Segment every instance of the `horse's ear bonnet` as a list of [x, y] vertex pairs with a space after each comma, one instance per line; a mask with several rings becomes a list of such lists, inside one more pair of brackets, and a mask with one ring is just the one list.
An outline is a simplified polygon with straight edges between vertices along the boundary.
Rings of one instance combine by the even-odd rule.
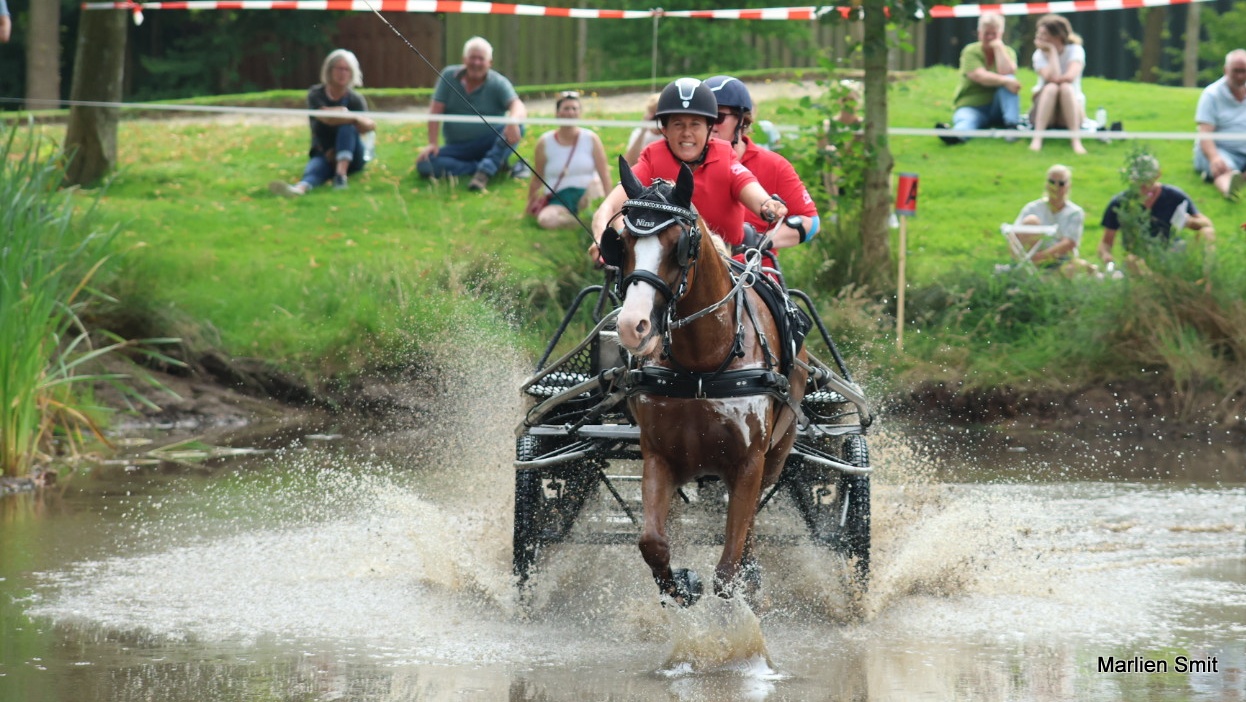
[[[628, 198], [622, 209], [625, 226], [636, 237], [652, 236], [676, 224], [682, 225], [685, 231], [678, 244], [677, 256], [681, 266], [696, 255], [699, 248], [700, 233], [696, 226], [698, 217], [692, 206], [693, 175], [686, 165], [682, 165], [675, 185], [657, 178], [647, 189], [637, 179], [624, 159], [620, 157], [619, 163], [621, 183]], [[614, 241], [607, 245], [607, 239], [614, 238], [609, 234], [604, 234], [601, 246], [603, 260], [610, 264], [606, 249], [615, 246]], [[622, 241], [617, 241], [621, 261]]]

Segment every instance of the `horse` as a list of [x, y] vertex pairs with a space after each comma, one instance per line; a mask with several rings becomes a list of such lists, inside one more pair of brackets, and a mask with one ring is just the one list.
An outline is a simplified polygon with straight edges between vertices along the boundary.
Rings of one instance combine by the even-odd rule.
[[672, 499], [681, 485], [705, 476], [718, 476], [729, 495], [723, 551], [714, 571], [713, 588], [718, 597], [731, 597], [745, 584], [747, 595], [761, 584], [752, 550], [754, 520], [762, 491], [777, 481], [796, 438], [809, 359], [803, 345], [785, 350], [796, 360], [785, 375], [776, 371], [781, 352], [780, 326], [754, 288], [761, 283], [756, 250], [751, 268], [734, 279], [726, 255], [702, 239], [706, 227], [692, 206], [693, 175], [685, 165], [674, 184], [658, 179], [646, 188], [620, 158], [620, 177], [628, 199], [622, 209], [624, 232], [607, 227], [599, 247], [604, 261], [619, 270], [622, 305], [617, 318], [618, 339], [634, 360], [626, 382], [628, 408], [639, 429], [639, 447], [643, 461], [642, 480], [643, 527], [638, 546], [663, 599], [685, 607], [696, 602], [703, 592], [699, 576], [689, 569], [672, 570], [667, 524]]

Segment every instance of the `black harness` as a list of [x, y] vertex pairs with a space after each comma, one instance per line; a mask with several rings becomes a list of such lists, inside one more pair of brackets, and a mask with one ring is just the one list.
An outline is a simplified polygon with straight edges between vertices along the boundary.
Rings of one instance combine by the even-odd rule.
[[[674, 290], [654, 272], [636, 269], [619, 282], [619, 295], [624, 298], [633, 282], [644, 282], [653, 286], [664, 298], [656, 321], [663, 343], [662, 358], [675, 367], [647, 366], [630, 370], [622, 380], [626, 395], [649, 394], [675, 398], [711, 399], [763, 395], [770, 395], [791, 406], [800, 415], [799, 405], [791, 397], [788, 377], [799, 342], [793, 344], [787, 331], [792, 327], [778, 313], [774, 315], [784, 339], [777, 360], [764, 334], [758, 333], [766, 366], [762, 368], [726, 370], [732, 361], [744, 355], [745, 328], [743, 321], [747, 315], [756, 330], [760, 330], [759, 319], [745, 288], [754, 287], [759, 291], [773, 284], [758, 271], [760, 256], [754, 254], [753, 263], [732, 272], [733, 290], [717, 303], [681, 319], [675, 316], [675, 304], [686, 294], [690, 272], [698, 263], [702, 237], [695, 210], [670, 201], [672, 188], [669, 182], [657, 178], [653, 184], [625, 202], [622, 211], [625, 226], [632, 235], [639, 238], [655, 235], [676, 224], [682, 229], [676, 249], [676, 259], [681, 268], [679, 281]], [[671, 352], [671, 331], [687, 325], [729, 303], [735, 304], [736, 330], [731, 349], [714, 372], [690, 371], [675, 360]], [[608, 227], [603, 234], [599, 247], [604, 263], [622, 268], [624, 247], [621, 234]], [[763, 296], [774, 314], [774, 301]]]

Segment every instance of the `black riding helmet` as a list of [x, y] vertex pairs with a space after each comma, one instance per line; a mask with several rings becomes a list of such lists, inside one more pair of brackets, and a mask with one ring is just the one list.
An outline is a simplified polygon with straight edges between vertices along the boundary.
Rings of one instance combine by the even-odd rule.
[[[660, 94], [655, 116], [665, 129], [666, 117], [673, 114], [689, 114], [705, 117], [711, 125], [718, 121], [718, 104], [713, 92], [701, 81], [695, 78], [685, 77], [669, 83]], [[700, 156], [689, 165], [697, 165], [704, 161], [710, 142], [708, 138]]]
[[691, 114], [705, 116], [712, 122], [718, 120], [718, 103], [712, 90], [700, 80], [684, 76], [667, 85], [660, 94], [655, 116], [663, 122], [662, 117], [672, 114]]

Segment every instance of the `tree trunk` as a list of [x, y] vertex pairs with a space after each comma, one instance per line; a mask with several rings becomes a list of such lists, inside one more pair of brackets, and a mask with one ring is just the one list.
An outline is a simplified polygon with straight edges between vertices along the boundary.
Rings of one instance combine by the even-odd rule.
[[1163, 47], [1163, 34], [1166, 22], [1167, 8], [1163, 7], [1152, 7], [1147, 10], [1145, 19], [1143, 43], [1141, 53], [1138, 79], [1142, 82], [1151, 83], [1158, 83]]
[[29, 14], [30, 22], [26, 39], [26, 105], [27, 109], [53, 109], [59, 106], [55, 103], [60, 99], [60, 3], [56, 1], [35, 2], [30, 3]]
[[[128, 14], [126, 10], [90, 10], [82, 11], [70, 97], [74, 101], [117, 102], [121, 101]], [[71, 108], [64, 149], [71, 157], [66, 169], [65, 185], [94, 185], [116, 165], [116, 143], [120, 108], [75, 105]]]
[[860, 237], [862, 249], [862, 267], [859, 281], [876, 289], [889, 288], [892, 280], [888, 222], [891, 203], [890, 181], [893, 163], [888, 143], [888, 106], [887, 99], [888, 77], [888, 52], [886, 30], [885, 0], [865, 0], [864, 5], [864, 25], [863, 50], [865, 108], [866, 118], [864, 132], [867, 153], [867, 164], [865, 172]]
[[1200, 31], [1200, 4], [1191, 2], [1187, 7], [1186, 31], [1183, 56], [1183, 67], [1182, 86], [1187, 87], [1197, 87], [1198, 55]]

